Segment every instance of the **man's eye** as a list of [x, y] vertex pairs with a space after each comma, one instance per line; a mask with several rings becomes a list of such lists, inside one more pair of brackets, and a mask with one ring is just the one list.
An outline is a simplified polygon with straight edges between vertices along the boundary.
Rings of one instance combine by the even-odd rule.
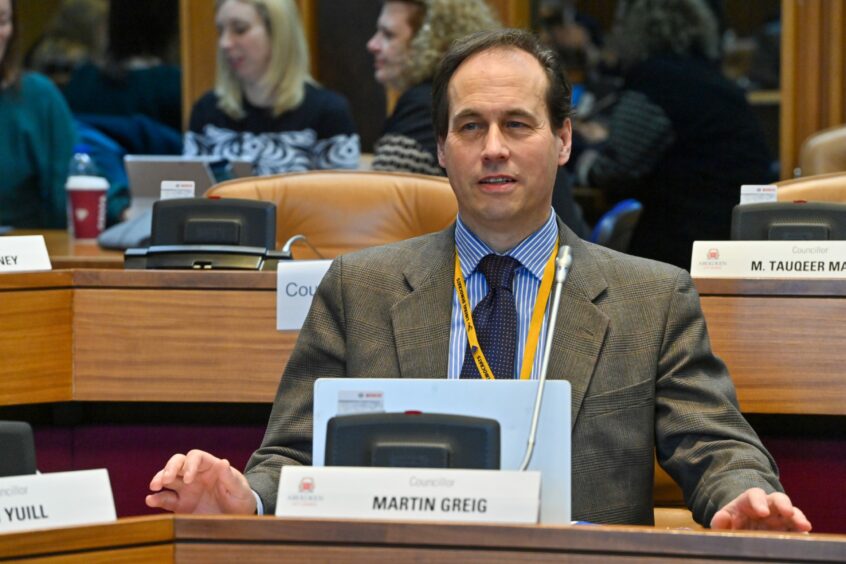
[[526, 123], [518, 121], [509, 121], [505, 124], [510, 128], [524, 128], [529, 126]]
[[479, 127], [477, 123], [470, 122], [461, 125], [460, 128], [461, 131], [475, 131], [479, 129]]

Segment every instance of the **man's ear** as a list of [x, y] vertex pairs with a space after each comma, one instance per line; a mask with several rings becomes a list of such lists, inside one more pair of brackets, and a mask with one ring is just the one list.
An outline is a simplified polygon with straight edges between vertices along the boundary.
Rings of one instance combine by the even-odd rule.
[[442, 168], [446, 169], [445, 161], [444, 144], [444, 139], [439, 138], [437, 141], [437, 155], [439, 164]]
[[567, 163], [571, 155], [572, 141], [572, 125], [571, 120], [567, 118], [560, 129], [555, 134], [559, 144], [558, 157], [558, 163], [560, 167]]

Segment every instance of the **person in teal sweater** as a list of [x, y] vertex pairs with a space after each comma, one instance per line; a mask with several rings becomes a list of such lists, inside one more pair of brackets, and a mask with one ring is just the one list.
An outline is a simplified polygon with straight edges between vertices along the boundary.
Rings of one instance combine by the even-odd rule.
[[13, 22], [15, 0], [0, 0], [0, 224], [23, 228], [64, 228], [67, 221], [65, 183], [75, 138], [75, 132], [70, 111], [61, 94], [49, 79], [36, 73], [21, 73], [16, 50], [16, 37]]

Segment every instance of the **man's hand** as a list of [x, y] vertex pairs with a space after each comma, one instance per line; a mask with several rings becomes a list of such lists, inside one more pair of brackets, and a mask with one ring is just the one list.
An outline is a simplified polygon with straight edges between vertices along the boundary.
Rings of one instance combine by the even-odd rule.
[[231, 467], [227, 460], [218, 458], [204, 451], [192, 450], [187, 455], [179, 454], [172, 456], [163, 469], [154, 476], [150, 483], [150, 489], [153, 493], [146, 497], [146, 503], [149, 507], [160, 508], [177, 513], [214, 514], [254, 514], [256, 510], [256, 499], [246, 479], [242, 473]]
[[766, 494], [761, 488], [750, 488], [718, 511], [713, 517], [710, 525], [712, 529], [734, 529], [808, 532], [813, 527], [801, 510], [793, 505], [787, 495], [777, 492]]

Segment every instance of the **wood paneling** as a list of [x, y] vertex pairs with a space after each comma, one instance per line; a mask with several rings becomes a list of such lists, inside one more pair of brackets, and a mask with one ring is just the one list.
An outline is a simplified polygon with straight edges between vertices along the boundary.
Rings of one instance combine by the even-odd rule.
[[269, 402], [273, 399], [285, 361], [295, 342], [296, 334], [275, 331], [275, 291], [107, 289], [77, 289], [75, 296], [74, 334], [75, 400]]
[[506, 27], [529, 29], [531, 26], [531, 3], [525, 0], [487, 0], [488, 4], [494, 8], [499, 15], [501, 20]]
[[846, 327], [842, 324], [846, 316], [846, 299], [801, 299], [758, 297], [720, 297], [702, 296], [702, 302], [714, 350], [726, 363], [734, 379], [741, 408], [745, 413], [820, 414], [846, 415], [846, 381], [843, 377], [843, 368], [846, 364]]
[[[173, 518], [157, 516], [133, 518], [106, 524], [81, 527], [72, 527], [8, 534], [0, 546], [0, 560], [29, 557], [34, 558], [43, 558], [45, 562], [89, 562], [98, 561], [89, 557], [121, 546], [133, 550], [140, 546], [153, 548], [157, 546], [164, 549], [149, 554], [160, 554], [165, 560], [146, 560], [150, 562], [172, 562], [172, 541], [174, 533]], [[111, 562], [130, 561], [124, 559]], [[30, 562], [43, 560], [26, 560]], [[140, 562], [145, 560], [134, 560]]]
[[180, 42], [182, 77], [182, 103], [183, 127], [187, 129], [191, 110], [197, 99], [214, 86], [217, 42], [214, 4], [213, 0], [180, 0]]
[[72, 398], [71, 343], [71, 303], [72, 291], [68, 289], [21, 289], [0, 291], [0, 383], [0, 405], [68, 401]]
[[781, 125], [780, 156], [782, 178], [791, 178], [798, 163], [798, 154], [801, 144], [810, 134], [825, 128], [843, 123], [846, 104], [846, 78], [844, 74], [844, 48], [846, 44], [846, 0], [782, 0], [781, 77], [782, 100], [780, 121]]

